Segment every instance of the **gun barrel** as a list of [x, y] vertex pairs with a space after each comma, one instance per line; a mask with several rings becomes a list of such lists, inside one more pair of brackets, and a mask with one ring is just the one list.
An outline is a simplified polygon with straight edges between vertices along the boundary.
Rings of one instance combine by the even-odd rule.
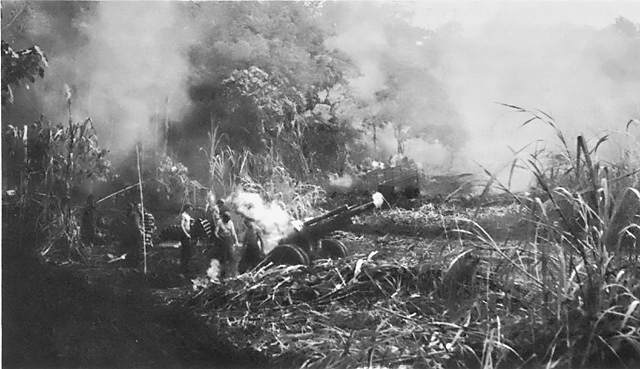
[[279, 241], [279, 244], [294, 244], [306, 249], [313, 244], [330, 233], [337, 230], [342, 229], [352, 224], [352, 217], [367, 211], [375, 207], [375, 203], [373, 201], [362, 205], [350, 207], [346, 205], [337, 208], [327, 213], [312, 219], [304, 223], [304, 227], [300, 230], [296, 230], [288, 234]]
[[361, 205], [352, 207], [347, 210], [343, 215], [350, 218], [354, 216], [365, 212], [375, 207], [375, 204], [372, 200], [371, 202]]
[[346, 211], [350, 208], [346, 205], [343, 205], [330, 211], [324, 214], [317, 217], [311, 219], [303, 223], [305, 227], [306, 226], [309, 226], [319, 222], [332, 216]]

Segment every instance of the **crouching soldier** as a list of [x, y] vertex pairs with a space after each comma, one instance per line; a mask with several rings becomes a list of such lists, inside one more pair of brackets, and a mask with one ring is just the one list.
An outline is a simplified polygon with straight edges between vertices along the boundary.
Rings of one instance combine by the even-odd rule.
[[218, 238], [219, 238], [222, 250], [221, 260], [223, 267], [221, 274], [222, 279], [233, 278], [237, 276], [238, 270], [238, 251], [239, 243], [233, 222], [229, 211], [225, 211], [221, 215], [218, 225]]
[[239, 272], [244, 273], [252, 269], [261, 261], [265, 258], [264, 245], [262, 237], [262, 232], [253, 219], [248, 217], [244, 219], [244, 224], [246, 228], [243, 240], [244, 252], [239, 264]]

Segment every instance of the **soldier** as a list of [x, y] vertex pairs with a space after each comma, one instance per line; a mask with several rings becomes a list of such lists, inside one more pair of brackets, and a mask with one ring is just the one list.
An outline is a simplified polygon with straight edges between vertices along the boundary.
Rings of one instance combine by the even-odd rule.
[[127, 252], [125, 260], [127, 265], [133, 267], [137, 266], [141, 259], [141, 251], [143, 247], [144, 235], [144, 220], [141, 206], [131, 203], [128, 210], [126, 228], [124, 234], [124, 241]]
[[182, 232], [181, 246], [180, 269], [183, 274], [188, 274], [188, 265], [192, 256], [193, 252], [192, 248], [191, 227], [192, 220], [191, 213], [193, 210], [193, 206], [190, 204], [185, 204], [182, 208], [180, 216], [180, 224]]
[[239, 264], [239, 272], [243, 273], [254, 268], [259, 262], [263, 260], [265, 256], [264, 249], [264, 245], [262, 237], [262, 230], [260, 229], [252, 218], [246, 217], [244, 220], [244, 224], [246, 228], [243, 240], [244, 252]]
[[219, 213], [220, 214], [222, 214], [226, 212], [228, 213], [229, 211], [229, 209], [226, 204], [224, 200], [220, 199], [218, 199], [216, 203]]
[[147, 248], [153, 247], [153, 236], [156, 229], [155, 221], [155, 217], [150, 213], [143, 211], [144, 217], [145, 245]]
[[216, 198], [214, 193], [210, 192], [208, 193], [207, 202], [205, 208], [205, 216], [209, 217], [213, 215], [213, 213], [217, 213], [218, 217], [219, 215], [219, 210], [216, 205]]
[[214, 193], [209, 193], [205, 210], [205, 219], [209, 222], [211, 227], [211, 231], [210, 240], [215, 251], [218, 252], [220, 247], [219, 230], [220, 214], [220, 210], [216, 203], [216, 199]]
[[81, 238], [82, 244], [86, 247], [92, 247], [96, 236], [97, 212], [96, 207], [94, 201], [93, 195], [89, 194], [87, 198], [85, 206], [82, 213], [81, 222]]
[[220, 240], [222, 248], [222, 259], [223, 269], [221, 274], [223, 279], [228, 278], [233, 278], [237, 276], [238, 261], [237, 250], [239, 243], [233, 222], [229, 211], [226, 211], [221, 214], [221, 218], [218, 223], [218, 236]]

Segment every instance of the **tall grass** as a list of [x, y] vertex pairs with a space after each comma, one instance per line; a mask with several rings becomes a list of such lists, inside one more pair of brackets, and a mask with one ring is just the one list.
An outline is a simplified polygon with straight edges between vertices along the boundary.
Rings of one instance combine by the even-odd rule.
[[[534, 115], [524, 125], [538, 121], [553, 127], [561, 144], [560, 153], [539, 150], [516, 165], [529, 168], [536, 178], [538, 190], [523, 201], [530, 207], [532, 216], [527, 220], [533, 225], [530, 237], [516, 246], [497, 243], [486, 231], [476, 224], [472, 232], [481, 242], [481, 248], [501, 261], [490, 272], [494, 283], [499, 280], [499, 288], [512, 297], [527, 302], [524, 308], [529, 314], [528, 335], [516, 329], [523, 323], [523, 315], [506, 305], [490, 320], [494, 327], [506, 327], [499, 336], [497, 328], [488, 331], [482, 361], [484, 367], [496, 367], [495, 361], [502, 357], [492, 350], [501, 342], [508, 341], [514, 349], [530, 347], [519, 351], [520, 356], [547, 367], [633, 367], [640, 364], [640, 269], [632, 260], [637, 257], [637, 216], [640, 212], [640, 192], [636, 189], [639, 182], [636, 168], [638, 161], [630, 161], [637, 149], [629, 147], [623, 160], [616, 164], [594, 159], [599, 147], [610, 135], [599, 138], [593, 149], [589, 150], [584, 140], [578, 138], [577, 151], [573, 154], [569, 142], [550, 116], [541, 112], [530, 112], [514, 106], [509, 107]], [[510, 328], [504, 325], [505, 320], [513, 322]], [[482, 298], [490, 301], [489, 293]]]
[[[530, 195], [511, 194], [527, 208], [522, 215], [528, 223], [526, 236], [503, 240], [494, 239], [495, 233], [473, 220], [458, 219], [459, 231], [469, 237], [460, 237], [458, 248], [440, 259], [447, 260], [473, 237], [474, 251], [461, 254], [446, 269], [434, 267], [441, 264], [432, 254], [425, 268], [408, 269], [384, 262], [374, 266], [371, 260], [344, 260], [344, 273], [332, 266], [319, 272], [325, 277], [290, 278], [279, 271], [275, 280], [263, 292], [271, 297], [281, 293], [290, 306], [292, 291], [310, 281], [316, 286], [327, 282], [327, 297], [340, 293], [357, 295], [366, 291], [379, 293], [368, 314], [380, 318], [370, 330], [376, 339], [365, 342], [345, 335], [343, 348], [335, 348], [328, 354], [324, 344], [329, 338], [317, 339], [312, 328], [301, 333], [292, 328], [297, 342], [309, 337], [304, 350], [313, 351], [319, 367], [354, 367], [353, 355], [344, 355], [358, 343], [361, 355], [366, 350], [370, 366], [377, 361], [383, 339], [386, 346], [401, 347], [409, 344], [389, 332], [403, 331], [403, 336], [417, 335], [429, 343], [418, 347], [413, 353], [429, 346], [421, 362], [443, 362], [452, 358], [470, 358], [481, 368], [515, 367], [580, 368], [637, 367], [640, 362], [640, 270], [636, 264], [635, 217], [640, 210], [636, 162], [623, 160], [614, 165], [597, 158], [598, 150], [607, 139], [599, 138], [591, 150], [584, 140], [576, 150], [549, 115], [538, 112], [526, 124], [541, 121], [554, 129], [561, 144], [560, 151], [538, 150], [523, 160], [515, 161], [504, 168], [528, 168], [536, 179], [537, 185]], [[280, 201], [297, 219], [312, 214], [321, 194], [319, 187], [298, 182], [274, 157], [259, 156], [227, 149], [218, 151], [219, 171], [230, 187], [258, 193], [267, 201]], [[306, 310], [319, 309], [299, 321], [309, 323], [312, 316], [326, 320], [326, 332], [338, 331], [326, 317], [346, 309], [347, 304], [324, 310], [304, 299]], [[401, 289], [404, 283], [414, 282], [428, 287], [418, 291]], [[282, 306], [277, 306], [278, 315], [263, 317], [273, 325], [282, 320]], [[439, 342], [432, 340], [439, 334], [427, 331], [433, 327], [446, 332]], [[492, 184], [509, 191], [493, 174], [489, 173]], [[369, 288], [351, 283], [359, 275]], [[255, 290], [241, 285], [238, 295]], [[280, 288], [283, 278], [293, 284]], [[261, 301], [258, 315], [266, 311]], [[460, 361], [458, 365], [463, 367], [470, 362]], [[225, 307], [223, 313], [236, 311]], [[292, 311], [287, 317], [298, 318]], [[387, 284], [396, 290], [385, 290]], [[628, 157], [635, 155], [629, 148]]]
[[235, 150], [227, 146], [222, 148], [217, 131], [213, 131], [210, 136], [212, 144], [208, 157], [211, 176], [212, 186], [220, 197], [226, 197], [238, 191], [258, 193], [266, 202], [278, 202], [293, 218], [300, 219], [311, 216], [317, 215], [317, 206], [324, 197], [324, 190], [318, 185], [306, 183], [293, 176], [283, 163], [273, 155], [267, 154], [255, 154], [246, 149]]

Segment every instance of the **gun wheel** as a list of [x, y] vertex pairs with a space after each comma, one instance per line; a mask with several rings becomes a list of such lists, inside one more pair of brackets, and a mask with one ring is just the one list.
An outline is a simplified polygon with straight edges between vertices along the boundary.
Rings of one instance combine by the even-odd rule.
[[338, 259], [346, 257], [348, 253], [346, 246], [341, 242], [337, 240], [331, 239], [324, 239], [320, 241], [319, 257], [322, 258]]
[[265, 265], [269, 263], [273, 263], [275, 265], [300, 265], [298, 264], [309, 265], [310, 263], [309, 256], [303, 249], [297, 246], [293, 245], [279, 245], [272, 250], [260, 264], [261, 265]]

